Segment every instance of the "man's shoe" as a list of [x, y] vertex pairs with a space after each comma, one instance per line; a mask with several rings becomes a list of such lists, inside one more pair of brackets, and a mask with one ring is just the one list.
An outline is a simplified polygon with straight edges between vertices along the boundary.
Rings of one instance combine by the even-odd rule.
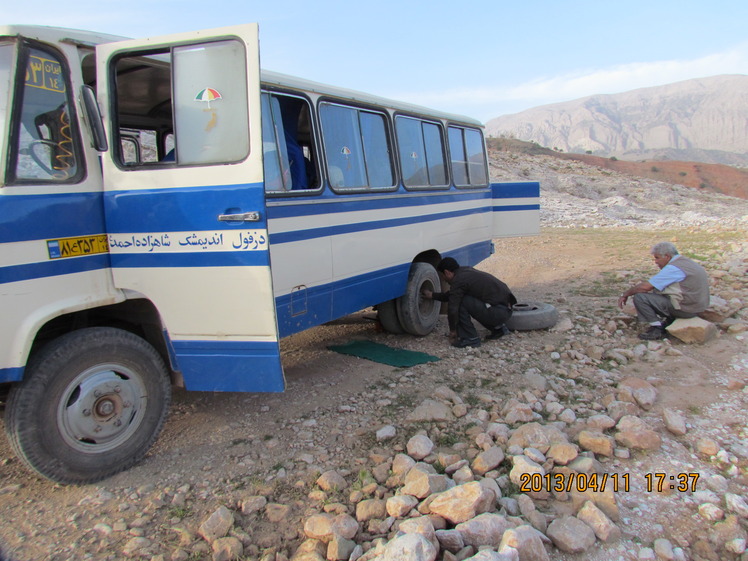
[[666, 332], [663, 326], [651, 326], [647, 331], [639, 334], [638, 337], [643, 340], [658, 340], [666, 338]]
[[452, 345], [453, 346], [459, 348], [472, 347], [476, 348], [481, 346], [480, 338], [476, 338], [466, 339], [461, 338], [456, 340]]
[[509, 334], [510, 330], [505, 325], [501, 325], [501, 326], [497, 328], [490, 331], [489, 335], [486, 336], [486, 340], [494, 340]]

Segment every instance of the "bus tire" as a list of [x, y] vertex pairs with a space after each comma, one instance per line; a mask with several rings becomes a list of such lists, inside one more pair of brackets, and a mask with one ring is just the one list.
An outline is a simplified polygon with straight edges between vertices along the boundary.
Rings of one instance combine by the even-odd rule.
[[439, 318], [440, 308], [440, 302], [433, 300], [424, 299], [421, 294], [424, 289], [434, 292], [439, 292], [441, 288], [439, 276], [436, 270], [431, 264], [423, 262], [417, 262], [412, 264], [409, 274], [405, 294], [397, 299], [397, 314], [401, 325], [407, 333], [418, 336], [428, 335], [435, 327]]
[[554, 326], [558, 320], [558, 312], [556, 308], [549, 304], [534, 302], [518, 303], [513, 306], [513, 311], [512, 315], [506, 324], [509, 329], [515, 331], [521, 331], [547, 329]]
[[405, 332], [399, 320], [397, 312], [397, 305], [396, 298], [377, 305], [377, 318], [385, 332], [393, 334], [402, 334]]
[[143, 339], [127, 331], [111, 328], [87, 328], [66, 334], [50, 343], [29, 363], [24, 381], [12, 388], [6, 405], [5, 426], [12, 447], [21, 461], [42, 476], [62, 484], [81, 484], [99, 481], [127, 469], [142, 459], [157, 438], [165, 422], [171, 399], [171, 384], [165, 364], [158, 352]]

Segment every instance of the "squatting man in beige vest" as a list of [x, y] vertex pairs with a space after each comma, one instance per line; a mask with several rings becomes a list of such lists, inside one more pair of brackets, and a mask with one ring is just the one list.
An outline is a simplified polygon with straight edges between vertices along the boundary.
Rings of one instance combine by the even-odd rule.
[[639, 321], [649, 323], [650, 327], [647, 331], [639, 334], [639, 338], [645, 340], [657, 340], [665, 337], [665, 328], [677, 318], [691, 318], [696, 316], [707, 308], [710, 302], [709, 287], [709, 279], [704, 268], [692, 260], [679, 254], [674, 244], [667, 242], [660, 242], [653, 246], [651, 250], [654, 260], [661, 271], [648, 280], [640, 282], [623, 293], [617, 303], [622, 309], [629, 297], [633, 296], [633, 303], [636, 309]]

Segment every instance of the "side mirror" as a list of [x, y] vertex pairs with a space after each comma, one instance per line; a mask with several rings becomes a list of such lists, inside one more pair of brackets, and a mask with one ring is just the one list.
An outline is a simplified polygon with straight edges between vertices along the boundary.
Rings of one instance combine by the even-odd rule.
[[99, 152], [103, 152], [108, 149], [108, 145], [99, 108], [93, 88], [90, 86], [85, 85], [81, 87], [81, 97], [85, 111], [86, 119], [88, 123], [93, 141], [94, 148]]

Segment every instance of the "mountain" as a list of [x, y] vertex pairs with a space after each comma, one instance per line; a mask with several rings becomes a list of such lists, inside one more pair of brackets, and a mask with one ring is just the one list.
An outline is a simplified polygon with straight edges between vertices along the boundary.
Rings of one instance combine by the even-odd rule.
[[487, 136], [510, 137], [533, 142], [564, 152], [586, 153], [629, 160], [680, 160], [748, 166], [748, 75], [720, 75], [608, 95], [596, 95], [567, 102], [543, 106], [489, 120], [486, 126]]

